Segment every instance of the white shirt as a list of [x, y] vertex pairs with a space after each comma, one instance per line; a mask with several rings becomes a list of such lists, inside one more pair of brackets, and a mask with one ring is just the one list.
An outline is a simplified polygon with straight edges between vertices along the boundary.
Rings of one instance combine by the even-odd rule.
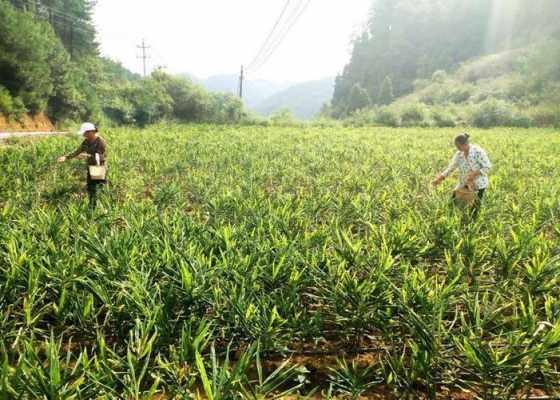
[[448, 177], [451, 173], [457, 169], [459, 169], [460, 176], [458, 185], [455, 187], [458, 189], [465, 187], [467, 183], [467, 179], [470, 174], [474, 172], [480, 171], [480, 175], [475, 180], [475, 190], [478, 190], [487, 188], [489, 183], [488, 174], [492, 166], [490, 161], [485, 151], [476, 145], [469, 145], [469, 153], [466, 158], [462, 151], [457, 151], [447, 169], [441, 173], [444, 177]]

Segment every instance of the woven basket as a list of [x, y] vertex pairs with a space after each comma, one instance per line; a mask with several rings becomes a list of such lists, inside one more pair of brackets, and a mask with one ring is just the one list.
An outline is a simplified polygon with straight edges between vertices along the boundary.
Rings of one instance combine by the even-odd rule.
[[467, 187], [459, 189], [455, 190], [455, 198], [456, 204], [462, 207], [471, 207], [474, 205], [476, 197], [476, 193], [474, 189]]
[[95, 180], [105, 180], [106, 178], [106, 168], [105, 166], [97, 165], [92, 165], [94, 166], [89, 166], [89, 171], [90, 179]]

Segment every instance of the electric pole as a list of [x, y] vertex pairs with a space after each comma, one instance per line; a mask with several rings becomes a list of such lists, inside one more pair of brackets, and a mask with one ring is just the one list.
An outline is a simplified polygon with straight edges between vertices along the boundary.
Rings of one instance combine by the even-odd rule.
[[151, 46], [146, 45], [145, 41], [146, 40], [142, 39], [142, 44], [137, 46], [137, 48], [142, 49], [142, 55], [137, 57], [137, 58], [141, 58], [143, 62], [143, 73], [144, 79], [146, 76], [146, 60], [150, 58], [152, 58], [147, 54], [146, 50], [150, 48]]
[[240, 99], [243, 99], [243, 87], [244, 75], [244, 71], [243, 66], [241, 66], [239, 82], [239, 95]]
[[70, 31], [69, 44], [70, 52], [69, 50], [70, 56], [72, 59], [74, 55], [73, 37], [74, 29], [74, 23], [72, 20], [70, 23]]

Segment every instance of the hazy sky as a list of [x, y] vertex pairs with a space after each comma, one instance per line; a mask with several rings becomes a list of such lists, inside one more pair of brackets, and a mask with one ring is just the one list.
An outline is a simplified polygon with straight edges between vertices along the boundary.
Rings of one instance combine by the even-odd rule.
[[[149, 66], [165, 65], [170, 73], [188, 72], [202, 78], [212, 75], [227, 73], [238, 73], [241, 64], [247, 65], [254, 58], [285, 4], [285, 0], [98, 0], [94, 18], [103, 55], [119, 60], [128, 68], [137, 72], [142, 72], [141, 60], [137, 58], [141, 51], [135, 47], [144, 38], [151, 47]], [[337, 74], [349, 59], [350, 40], [366, 21], [371, 0], [311, 0], [310, 5], [274, 54], [262, 68], [249, 75], [249, 79], [262, 78], [280, 81], [294, 81], [316, 79]], [[291, 0], [289, 11], [299, 0]]]

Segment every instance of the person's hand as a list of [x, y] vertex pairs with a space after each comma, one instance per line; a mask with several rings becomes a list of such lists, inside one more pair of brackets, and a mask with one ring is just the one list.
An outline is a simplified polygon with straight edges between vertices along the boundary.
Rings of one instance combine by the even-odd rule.
[[475, 174], [477, 173], [473, 173], [469, 174], [469, 175], [467, 179], [467, 181], [469, 184], [473, 184], [475, 181], [477, 175]]
[[76, 158], [79, 160], [85, 161], [83, 160], [88, 160], [90, 156], [88, 155], [90, 154], [84, 153], [80, 153]]
[[66, 161], [66, 156], [62, 156], [58, 158], [57, 161], [58, 163], [62, 163]]
[[442, 175], [437, 176], [432, 182], [432, 186], [437, 186], [446, 178]]

